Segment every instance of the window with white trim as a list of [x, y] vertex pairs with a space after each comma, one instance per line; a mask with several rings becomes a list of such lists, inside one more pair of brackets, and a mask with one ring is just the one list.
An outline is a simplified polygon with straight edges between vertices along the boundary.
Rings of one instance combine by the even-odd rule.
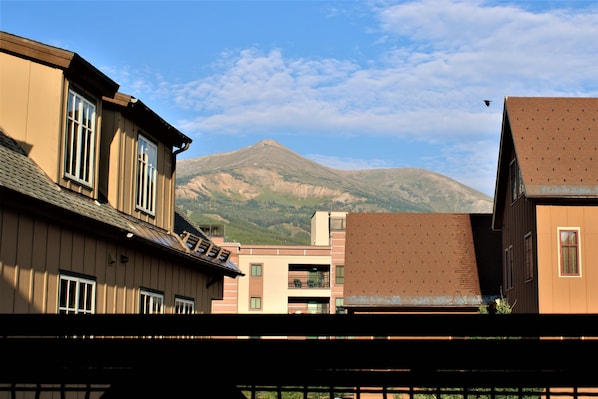
[[141, 289], [140, 292], [140, 308], [139, 312], [142, 314], [162, 314], [164, 306], [164, 296], [162, 293]]
[[65, 177], [92, 188], [94, 173], [94, 163], [96, 132], [96, 105], [72, 89], [69, 89], [67, 103], [67, 110], [64, 159], [64, 169]]
[[564, 227], [558, 228], [559, 256], [559, 276], [564, 277], [577, 277], [581, 276], [580, 239], [580, 227]]
[[141, 135], [138, 135], [137, 168], [136, 191], [136, 208], [152, 215], [155, 213], [155, 204], [157, 180], [157, 146]]
[[193, 314], [194, 312], [194, 300], [176, 296], [175, 299], [174, 313], [177, 314]]
[[59, 275], [59, 290], [58, 313], [91, 314], [95, 313], [96, 281], [90, 278], [87, 278], [64, 274]]

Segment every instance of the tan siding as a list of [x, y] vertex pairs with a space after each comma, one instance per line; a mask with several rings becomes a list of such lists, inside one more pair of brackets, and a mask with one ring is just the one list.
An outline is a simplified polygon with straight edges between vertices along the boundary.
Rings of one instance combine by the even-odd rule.
[[61, 234], [62, 230], [56, 226], [50, 225], [48, 227], [47, 247], [48, 249], [46, 259], [47, 282], [46, 307], [46, 312], [51, 313], [56, 313], [58, 308], [58, 285], [57, 276], [60, 265], [60, 255], [61, 243], [63, 240]]
[[[59, 270], [78, 272], [97, 279], [96, 313], [138, 313], [138, 290], [141, 286], [162, 291], [165, 295], [165, 312], [173, 312], [174, 296], [178, 294], [195, 299], [197, 311], [210, 313], [210, 298], [221, 293], [222, 284], [216, 283], [206, 290], [207, 276], [197, 270], [173, 264], [170, 260], [131, 250], [126, 251], [121, 247], [64, 229], [24, 216], [20, 217], [5, 210], [2, 214], [2, 233], [0, 245], [2, 280], [0, 311], [7, 313], [36, 313], [43, 312], [56, 313], [57, 307]], [[129, 258], [129, 263], [120, 263], [119, 256], [126, 253]], [[117, 261], [113, 264], [108, 263], [108, 252]], [[174, 290], [172, 281], [179, 281]], [[47, 258], [47, 262], [39, 261]]]
[[[106, 243], [102, 241], [97, 241], [94, 253], [94, 272], [89, 274], [96, 276], [96, 313], [106, 313], [106, 304], [107, 296], [105, 282], [106, 276], [106, 272], [109, 266], [106, 258], [108, 252]], [[98, 274], [94, 273], [97, 268]], [[87, 267], [86, 272], [87, 274]]]
[[[102, 133], [109, 137], [114, 136], [110, 145], [111, 156], [108, 183], [108, 198], [111, 205], [128, 214], [167, 230], [172, 230], [174, 214], [174, 188], [172, 154], [171, 148], [154, 139], [150, 131], [141, 130], [139, 126], [119, 113], [111, 110], [106, 110], [104, 114], [105, 122]], [[137, 155], [137, 143], [138, 131], [157, 145], [157, 161], [158, 165], [157, 176], [156, 207], [154, 216], [135, 210], [136, 167]]]
[[[178, 291], [174, 289], [173, 284], [173, 265], [170, 263], [165, 263], [162, 269], [163, 271], [163, 275], [162, 279], [165, 292], [171, 292], [175, 293]], [[182, 273], [178, 273], [176, 274], [180, 274]], [[197, 298], [196, 301], [197, 303]]]
[[[538, 270], [541, 283], [539, 288], [540, 306], [540, 313], [598, 313], [598, 295], [595, 288], [598, 284], [598, 272], [596, 266], [598, 259], [598, 231], [596, 227], [598, 220], [598, 207], [586, 206], [538, 206]], [[580, 227], [581, 259], [581, 277], [559, 277], [558, 240], [557, 227]]]
[[170, 162], [166, 160], [171, 157], [170, 151], [162, 143], [158, 143], [158, 154], [157, 165], [158, 169], [156, 201], [155, 224], [170, 231], [171, 221], [172, 223], [170, 216], [172, 204], [169, 197], [171, 190], [171, 179], [170, 181], [171, 170], [166, 169]]
[[114, 307], [116, 313], [130, 313], [132, 312], [127, 310], [127, 287], [129, 287], [131, 283], [132, 269], [125, 264], [120, 264], [118, 257], [117, 258], [115, 266], [116, 270], [116, 281], [120, 282], [119, 286], [116, 287], [116, 295]]
[[62, 72], [58, 69], [52, 68], [4, 53], [0, 53], [0, 85], [2, 92], [0, 99], [0, 111], [3, 127], [13, 138], [26, 144], [26, 148], [31, 158], [44, 169], [50, 178], [57, 182], [60, 148], [62, 109], [62, 98], [56, 94], [61, 93], [64, 86]]
[[27, 313], [29, 309], [30, 296], [29, 292], [30, 276], [30, 267], [32, 259], [33, 237], [33, 222], [28, 218], [19, 217], [18, 226], [17, 260], [15, 272], [16, 274], [17, 290], [15, 298], [15, 304], [14, 311], [17, 313]]
[[[47, 243], [48, 231], [48, 227], [47, 223], [38, 220], [34, 225], [34, 229], [31, 266], [32, 264], [32, 270], [35, 270], [33, 278], [33, 286], [34, 290], [38, 290], [40, 287], [44, 287], [46, 283], [46, 259], [48, 248]], [[46, 307], [44, 302], [45, 298], [44, 295], [35, 295], [32, 293], [30, 297], [32, 308], [29, 312], [38, 313], [44, 312]]]
[[14, 312], [14, 293], [15, 271], [17, 252], [17, 235], [15, 234], [18, 224], [18, 216], [11, 212], [0, 212], [0, 261], [1, 259], [0, 268], [0, 312], [5, 313], [10, 313]]

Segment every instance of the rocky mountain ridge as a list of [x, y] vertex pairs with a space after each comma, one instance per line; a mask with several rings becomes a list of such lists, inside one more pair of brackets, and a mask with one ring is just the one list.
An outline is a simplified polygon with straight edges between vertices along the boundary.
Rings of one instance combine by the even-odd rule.
[[329, 168], [301, 156], [273, 140], [264, 140], [236, 151], [177, 161], [177, 184], [176, 195], [177, 207], [196, 224], [224, 224], [226, 241], [254, 244], [310, 244], [310, 219], [314, 211], [322, 210], [356, 212], [444, 212], [491, 213], [493, 199], [485, 194], [440, 174], [423, 169], [399, 168], [346, 171]]

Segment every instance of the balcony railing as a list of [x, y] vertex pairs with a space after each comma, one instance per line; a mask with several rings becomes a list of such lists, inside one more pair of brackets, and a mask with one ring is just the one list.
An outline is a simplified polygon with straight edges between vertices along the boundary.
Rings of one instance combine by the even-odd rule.
[[327, 303], [288, 303], [288, 314], [330, 314], [330, 305]]
[[317, 288], [321, 289], [323, 288], [327, 289], [330, 288], [330, 272], [290, 272], [288, 279], [288, 288]]

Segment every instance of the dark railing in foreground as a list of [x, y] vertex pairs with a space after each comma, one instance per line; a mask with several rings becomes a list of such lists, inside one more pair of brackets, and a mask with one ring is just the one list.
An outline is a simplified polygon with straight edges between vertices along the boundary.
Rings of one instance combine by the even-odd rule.
[[560, 337], [598, 337], [598, 314], [376, 314], [331, 314], [323, 315], [301, 314], [294, 315], [278, 314], [201, 314], [187, 315], [165, 314], [156, 315], [122, 314], [0, 314], [0, 337], [32, 337], [86, 335], [121, 337], [154, 336], [248, 336], [275, 337], [329, 336], [346, 337], [390, 336], [399, 337]]
[[45, 384], [87, 384], [88, 388], [104, 384], [110, 386], [112, 397], [125, 397], [133, 390], [151, 393], [187, 388], [221, 392], [224, 384], [254, 392], [258, 389], [280, 391], [285, 387], [314, 391], [321, 389], [332, 394], [342, 387], [352, 393], [376, 389], [389, 393], [417, 388], [494, 389], [537, 389], [572, 388], [576, 397], [580, 389], [598, 388], [598, 315], [518, 315], [409, 314], [289, 315], [220, 315], [62, 315], [0, 314], [0, 391], [38, 389]]

